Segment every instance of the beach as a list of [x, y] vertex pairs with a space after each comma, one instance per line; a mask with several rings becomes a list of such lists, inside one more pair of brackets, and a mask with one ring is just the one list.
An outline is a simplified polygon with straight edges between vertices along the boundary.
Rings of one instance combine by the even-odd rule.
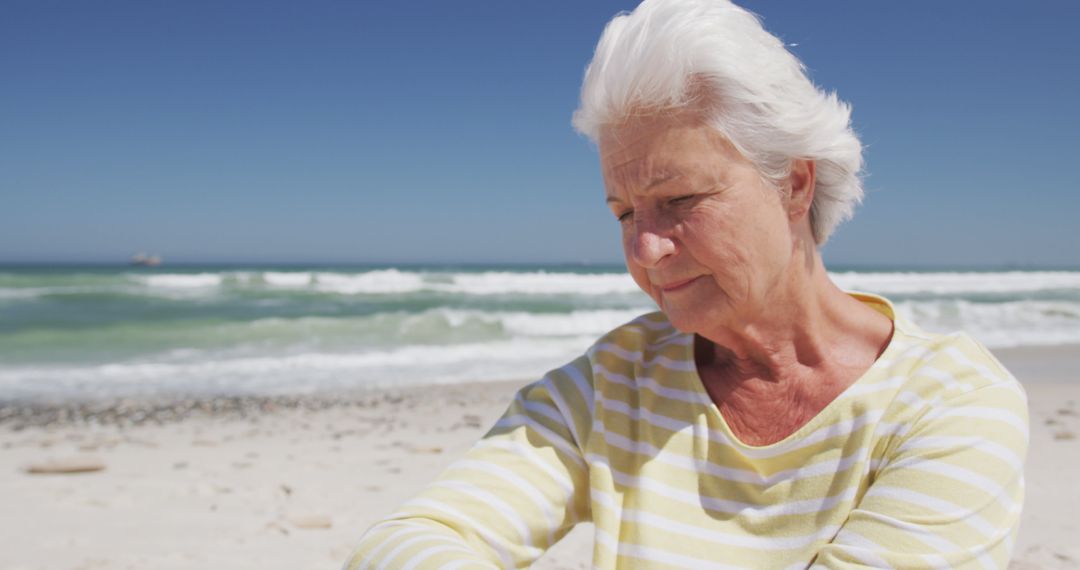
[[[7, 570], [54, 569], [198, 568], [339, 569], [366, 528], [418, 491], [486, 431], [524, 381], [500, 381], [290, 396], [248, 396], [207, 400], [131, 398], [88, 404], [7, 405], [0, 410], [0, 497], [6, 514], [0, 520], [5, 546], [0, 552], [0, 567]], [[1031, 444], [1027, 466], [1027, 496], [1012, 568], [1080, 568], [1080, 547], [1074, 513], [1080, 512], [1080, 493], [1071, 480], [1080, 467], [1080, 346], [999, 349], [995, 353], [1025, 385], [1031, 409]], [[533, 568], [588, 568], [591, 558], [591, 528], [582, 524], [539, 561]], [[87, 469], [80, 473], [31, 473], [65, 469]]]

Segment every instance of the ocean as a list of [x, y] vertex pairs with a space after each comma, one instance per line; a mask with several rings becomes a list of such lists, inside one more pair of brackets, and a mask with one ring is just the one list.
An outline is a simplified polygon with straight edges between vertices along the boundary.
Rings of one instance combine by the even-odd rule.
[[[145, 268], [138, 267], [0, 267], [0, 401], [86, 399], [156, 395], [283, 395], [406, 385], [535, 378], [582, 353], [599, 335], [655, 307], [620, 267], [552, 266], [431, 266], [254, 267], [192, 266]], [[1080, 271], [914, 271], [843, 268], [831, 274], [841, 288], [885, 294], [900, 311], [927, 330], [941, 332], [965, 330], [990, 347], [1080, 344]]]

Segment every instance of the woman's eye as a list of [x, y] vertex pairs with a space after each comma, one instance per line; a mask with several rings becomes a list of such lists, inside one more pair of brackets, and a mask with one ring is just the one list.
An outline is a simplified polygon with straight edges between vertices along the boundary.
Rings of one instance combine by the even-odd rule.
[[696, 196], [692, 195], [686, 195], [684, 196], [680, 196], [669, 200], [668, 203], [671, 205], [678, 205], [689, 201]]
[[628, 221], [633, 215], [633, 211], [631, 210], [618, 215], [617, 219], [620, 223]]

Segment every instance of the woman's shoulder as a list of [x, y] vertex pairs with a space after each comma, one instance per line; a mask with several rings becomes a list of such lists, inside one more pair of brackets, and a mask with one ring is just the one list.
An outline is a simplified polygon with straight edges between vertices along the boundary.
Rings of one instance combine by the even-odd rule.
[[983, 344], [965, 332], [959, 331], [946, 333], [928, 332], [897, 311], [893, 303], [884, 297], [866, 293], [848, 291], [852, 296], [890, 318], [894, 324], [893, 337], [879, 364], [890, 372], [886, 375], [895, 381], [905, 377], [908, 381], [921, 380], [930, 385], [951, 392], [974, 390], [993, 385], [1019, 385], [1014, 377]]
[[1020, 418], [1026, 415], [1027, 399], [1022, 386], [1000, 361], [980, 342], [965, 332], [935, 333], [925, 331], [898, 316], [893, 339], [897, 344], [886, 367], [888, 377], [895, 379], [898, 384], [890, 410], [907, 410], [900, 416], [918, 416], [935, 409], [939, 410], [959, 407], [1006, 411]]
[[1025, 424], [1027, 399], [1022, 386], [1000, 361], [980, 342], [965, 332], [959, 331], [943, 333], [926, 331], [899, 312], [889, 300], [876, 295], [849, 293], [889, 317], [894, 323], [893, 336], [886, 350], [863, 380], [847, 392], [851, 396], [857, 396], [861, 406], [877, 409], [882, 414], [882, 421], [903, 431], [923, 418], [935, 418], [949, 410], [964, 408], [963, 412], [947, 412], [954, 415], [979, 413], [1012, 418], [1017, 425]]
[[925, 331], [902, 318], [896, 318], [896, 334], [902, 335], [904, 350], [899, 351], [898, 359], [907, 360], [914, 373], [929, 377], [953, 391], [978, 389], [993, 385], [1006, 385], [1019, 384], [1014, 377], [986, 346], [965, 332], [935, 333]]

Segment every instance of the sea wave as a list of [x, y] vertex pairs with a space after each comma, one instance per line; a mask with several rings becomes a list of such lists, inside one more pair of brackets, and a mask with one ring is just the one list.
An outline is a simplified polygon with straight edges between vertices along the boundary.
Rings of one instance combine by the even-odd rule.
[[47, 294], [54, 288], [42, 287], [23, 287], [19, 288], [0, 288], [0, 300], [13, 299], [33, 299]]
[[[123, 269], [85, 273], [0, 273], [0, 395], [73, 392], [79, 394], [213, 390], [289, 391], [402, 383], [533, 377], [580, 354], [596, 337], [656, 307], [625, 272], [580, 272], [556, 268], [516, 271], [429, 268], [319, 268], [148, 270]], [[882, 294], [893, 300], [898, 312], [930, 332], [965, 331], [991, 348], [1080, 344], [1080, 271], [1006, 272], [838, 272], [831, 275], [842, 288]]]
[[591, 341], [591, 336], [553, 339], [521, 339], [442, 346], [403, 346], [387, 350], [352, 353], [307, 353], [281, 356], [267, 355], [253, 357], [209, 359], [202, 353], [198, 359], [187, 362], [164, 362], [148, 360], [88, 366], [29, 366], [0, 368], [0, 390], [7, 398], [34, 399], [55, 397], [95, 398], [150, 394], [182, 393], [187, 394], [299, 393], [329, 390], [381, 387], [421, 384], [537, 378], [547, 370], [559, 366], [583, 351]]
[[372, 271], [359, 274], [320, 273], [314, 274], [313, 283], [314, 288], [319, 291], [348, 295], [365, 294], [396, 294], [422, 291], [425, 287], [425, 280], [423, 275], [418, 273], [400, 271], [395, 269]]
[[140, 282], [151, 288], [180, 289], [205, 288], [219, 287], [223, 282], [225, 275], [215, 273], [200, 273], [198, 274], [171, 274], [137, 275], [133, 276], [133, 280]]
[[[590, 274], [535, 272], [427, 273], [388, 269], [357, 274], [317, 273], [310, 276], [311, 285], [318, 291], [347, 295], [368, 294], [390, 294], [432, 292], [482, 296], [519, 294], [526, 295], [606, 295], [614, 293], [639, 293], [638, 289], [630, 277], [624, 274]], [[298, 281], [304, 280], [303, 274], [292, 277]]]
[[632, 319], [650, 310], [647, 306], [635, 309], [578, 311], [566, 313], [543, 314], [523, 312], [494, 312], [441, 309], [428, 312], [446, 319], [451, 326], [458, 327], [463, 326], [472, 321], [498, 324], [500, 328], [510, 335], [519, 336], [558, 336], [601, 335]]
[[473, 274], [467, 273], [454, 274], [450, 285], [440, 286], [439, 290], [476, 295], [509, 294], [537, 294], [600, 295], [637, 293], [641, 292], [628, 274], [588, 274], [535, 272], [527, 273], [505, 272], [486, 272]]
[[263, 280], [266, 284], [274, 287], [293, 288], [304, 288], [310, 286], [313, 280], [313, 275], [309, 272], [265, 272], [261, 274]]
[[1039, 291], [1056, 291], [1065, 290], [1080, 291], [1080, 272], [1054, 271], [1010, 271], [1006, 272], [943, 272], [931, 273], [901, 272], [887, 273], [865, 272], [842, 272], [829, 274], [842, 289], [865, 291], [886, 294], [905, 294], [928, 293], [939, 295], [960, 295], [976, 293], [1027, 293]]
[[902, 301], [895, 304], [898, 312], [928, 331], [943, 333], [962, 331], [967, 332], [984, 344], [992, 348], [1051, 345], [1080, 344], [1080, 302], [1026, 300], [1001, 303], [977, 303], [961, 299], [928, 301]]
[[[69, 284], [54, 276], [42, 277], [38, 283], [24, 275], [18, 280], [0, 280], [0, 299], [23, 299], [51, 295], [75, 294], [88, 292], [173, 297], [182, 292], [190, 296], [253, 292], [267, 293], [304, 291], [316, 294], [348, 296], [387, 296], [420, 293], [448, 294], [466, 296], [566, 296], [589, 297], [644, 296], [627, 273], [584, 273], [549, 271], [471, 271], [409, 270], [389, 268], [357, 271], [231, 271], [187, 273], [124, 273], [111, 280], [98, 276], [72, 275]], [[866, 272], [848, 271], [829, 274], [841, 288], [898, 296], [926, 295], [959, 297], [992, 294], [1000, 297], [1057, 293], [1080, 298], [1080, 271], [932, 272]]]
[[[75, 398], [150, 393], [257, 393], [294, 392], [423, 383], [532, 378], [577, 356], [605, 332], [651, 309], [645, 305], [626, 309], [586, 309], [547, 313], [438, 307], [417, 312], [391, 311], [352, 317], [315, 316], [262, 318], [244, 322], [211, 322], [178, 326], [167, 323], [125, 324], [123, 330], [58, 330], [45, 340], [41, 331], [29, 331], [26, 339], [39, 341], [48, 357], [18, 362], [8, 359], [0, 369], [0, 393], [9, 398], [33, 398], [67, 394]], [[962, 299], [904, 300], [895, 304], [897, 311], [930, 332], [965, 331], [991, 348], [1080, 343], [1080, 302], [1023, 300], [1000, 303], [975, 302]], [[65, 347], [108, 358], [94, 362], [59, 358]], [[117, 344], [133, 349], [124, 355], [108, 352]], [[18, 334], [6, 337], [8, 343], [21, 339]]]
[[203, 288], [218, 287], [226, 284], [238, 288], [300, 289], [345, 295], [373, 294], [378, 295], [425, 292], [450, 293], [468, 295], [606, 295], [616, 293], [640, 293], [628, 274], [608, 273], [510, 272], [499, 271], [481, 272], [423, 272], [405, 271], [393, 268], [358, 272], [341, 272], [285, 271], [142, 275], [136, 275], [132, 278], [151, 289]]

